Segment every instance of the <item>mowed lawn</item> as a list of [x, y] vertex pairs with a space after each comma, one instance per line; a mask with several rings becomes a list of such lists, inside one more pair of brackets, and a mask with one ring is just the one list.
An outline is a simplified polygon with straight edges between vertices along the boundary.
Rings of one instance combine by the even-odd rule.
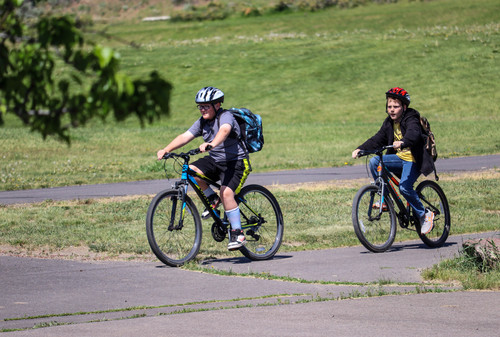
[[[0, 134], [2, 153], [0, 171], [0, 189], [8, 190], [163, 178], [161, 166], [155, 159], [155, 153], [179, 133], [184, 132], [199, 115], [194, 103], [194, 94], [205, 85], [216, 85], [226, 93], [225, 107], [246, 107], [263, 116], [265, 143], [264, 150], [251, 156], [254, 172], [300, 168], [351, 165], [355, 163], [350, 157], [351, 151], [379, 128], [384, 116], [384, 92], [394, 86], [402, 86], [410, 92], [413, 106], [429, 119], [436, 136], [440, 158], [498, 153], [500, 149], [498, 102], [500, 98], [498, 79], [500, 42], [500, 2], [492, 0], [427, 1], [401, 2], [393, 4], [375, 4], [349, 9], [332, 8], [316, 12], [303, 12], [247, 18], [237, 16], [221, 21], [193, 22], [147, 22], [133, 21], [93, 27], [94, 31], [103, 30], [119, 39], [107, 40], [89, 33], [88, 38], [112, 47], [121, 54], [123, 71], [136, 78], [157, 70], [175, 86], [171, 100], [171, 115], [142, 129], [134, 118], [122, 123], [96, 121], [72, 132], [73, 139], [70, 147], [53, 139], [46, 140], [24, 128], [9, 113]], [[120, 43], [120, 39], [134, 42], [139, 48]], [[59, 67], [59, 76], [69, 76], [63, 67]]]

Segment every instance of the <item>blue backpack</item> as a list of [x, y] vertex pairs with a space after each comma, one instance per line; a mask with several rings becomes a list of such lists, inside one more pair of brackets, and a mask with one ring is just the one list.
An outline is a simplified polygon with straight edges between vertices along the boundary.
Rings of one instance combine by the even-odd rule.
[[233, 114], [240, 127], [241, 133], [241, 139], [247, 149], [249, 153], [257, 152], [261, 150], [264, 144], [263, 130], [262, 123], [262, 119], [259, 115], [252, 113], [249, 109], [243, 108], [232, 108], [228, 110]]
[[[249, 109], [243, 108], [234, 108], [227, 110], [232, 113], [235, 119], [240, 126], [241, 136], [239, 137], [249, 153], [257, 152], [261, 150], [264, 143], [262, 123], [262, 119], [259, 115], [252, 113]], [[219, 116], [217, 116], [217, 122], [220, 129], [220, 123]], [[205, 123], [205, 120], [200, 116], [200, 123]], [[234, 134], [232, 130], [231, 135]]]

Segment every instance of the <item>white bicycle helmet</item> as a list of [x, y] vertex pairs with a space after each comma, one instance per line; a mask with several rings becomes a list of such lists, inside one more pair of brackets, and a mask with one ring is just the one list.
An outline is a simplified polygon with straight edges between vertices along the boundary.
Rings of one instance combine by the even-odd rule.
[[214, 104], [220, 102], [221, 104], [224, 100], [224, 93], [220, 90], [214, 87], [205, 87], [201, 89], [200, 89], [197, 94], [195, 100], [196, 104], [205, 103], [210, 103]]

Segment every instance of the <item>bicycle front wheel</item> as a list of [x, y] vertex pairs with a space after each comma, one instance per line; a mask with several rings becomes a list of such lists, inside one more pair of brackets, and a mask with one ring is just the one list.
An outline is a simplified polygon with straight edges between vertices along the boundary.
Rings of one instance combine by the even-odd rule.
[[[390, 248], [395, 239], [397, 222], [397, 219], [391, 199], [385, 196], [383, 203], [378, 187], [374, 185], [366, 185], [360, 189], [354, 197], [352, 209], [352, 219], [355, 232], [360, 242], [369, 250], [373, 252], [383, 252]], [[379, 210], [382, 206], [382, 212]]]
[[248, 185], [243, 188], [236, 199], [238, 201], [241, 215], [242, 228], [245, 233], [247, 244], [239, 249], [243, 255], [252, 260], [266, 260], [272, 258], [279, 249], [281, 244], [284, 230], [283, 217], [279, 204], [273, 194], [265, 188], [259, 185]]
[[182, 201], [179, 197], [180, 192], [176, 190], [166, 190], [158, 194], [152, 201], [147, 212], [146, 227], [147, 236], [150, 247], [158, 259], [167, 265], [175, 267], [181, 266], [195, 257], [200, 249], [202, 238], [202, 229], [200, 216], [193, 202], [187, 195], [185, 199], [185, 207], [183, 208]]
[[451, 223], [449, 205], [446, 196], [440, 186], [435, 181], [426, 180], [417, 185], [416, 192], [418, 193], [419, 197], [425, 208], [431, 210], [434, 214], [434, 225], [431, 231], [427, 234], [421, 234], [419, 224], [417, 227], [418, 234], [421, 239], [427, 246], [435, 248], [440, 247], [445, 243], [449, 234]]

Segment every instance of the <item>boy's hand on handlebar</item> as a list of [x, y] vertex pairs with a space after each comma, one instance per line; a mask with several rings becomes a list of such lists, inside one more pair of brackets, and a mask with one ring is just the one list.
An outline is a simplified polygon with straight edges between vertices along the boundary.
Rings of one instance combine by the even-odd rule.
[[352, 154], [352, 158], [355, 159], [359, 157], [359, 153], [361, 150], [359, 149], [357, 149], [353, 151]]
[[161, 151], [160, 149], [157, 153], [157, 158], [158, 160], [162, 160], [165, 154], [167, 154], [167, 150], [166, 152], [163, 148]]
[[403, 146], [403, 142], [401, 141], [395, 141], [393, 144], [393, 148], [395, 149], [399, 149]]
[[204, 152], [209, 151], [214, 147], [209, 143], [204, 143], [199, 146], [199, 147], [200, 152]]

